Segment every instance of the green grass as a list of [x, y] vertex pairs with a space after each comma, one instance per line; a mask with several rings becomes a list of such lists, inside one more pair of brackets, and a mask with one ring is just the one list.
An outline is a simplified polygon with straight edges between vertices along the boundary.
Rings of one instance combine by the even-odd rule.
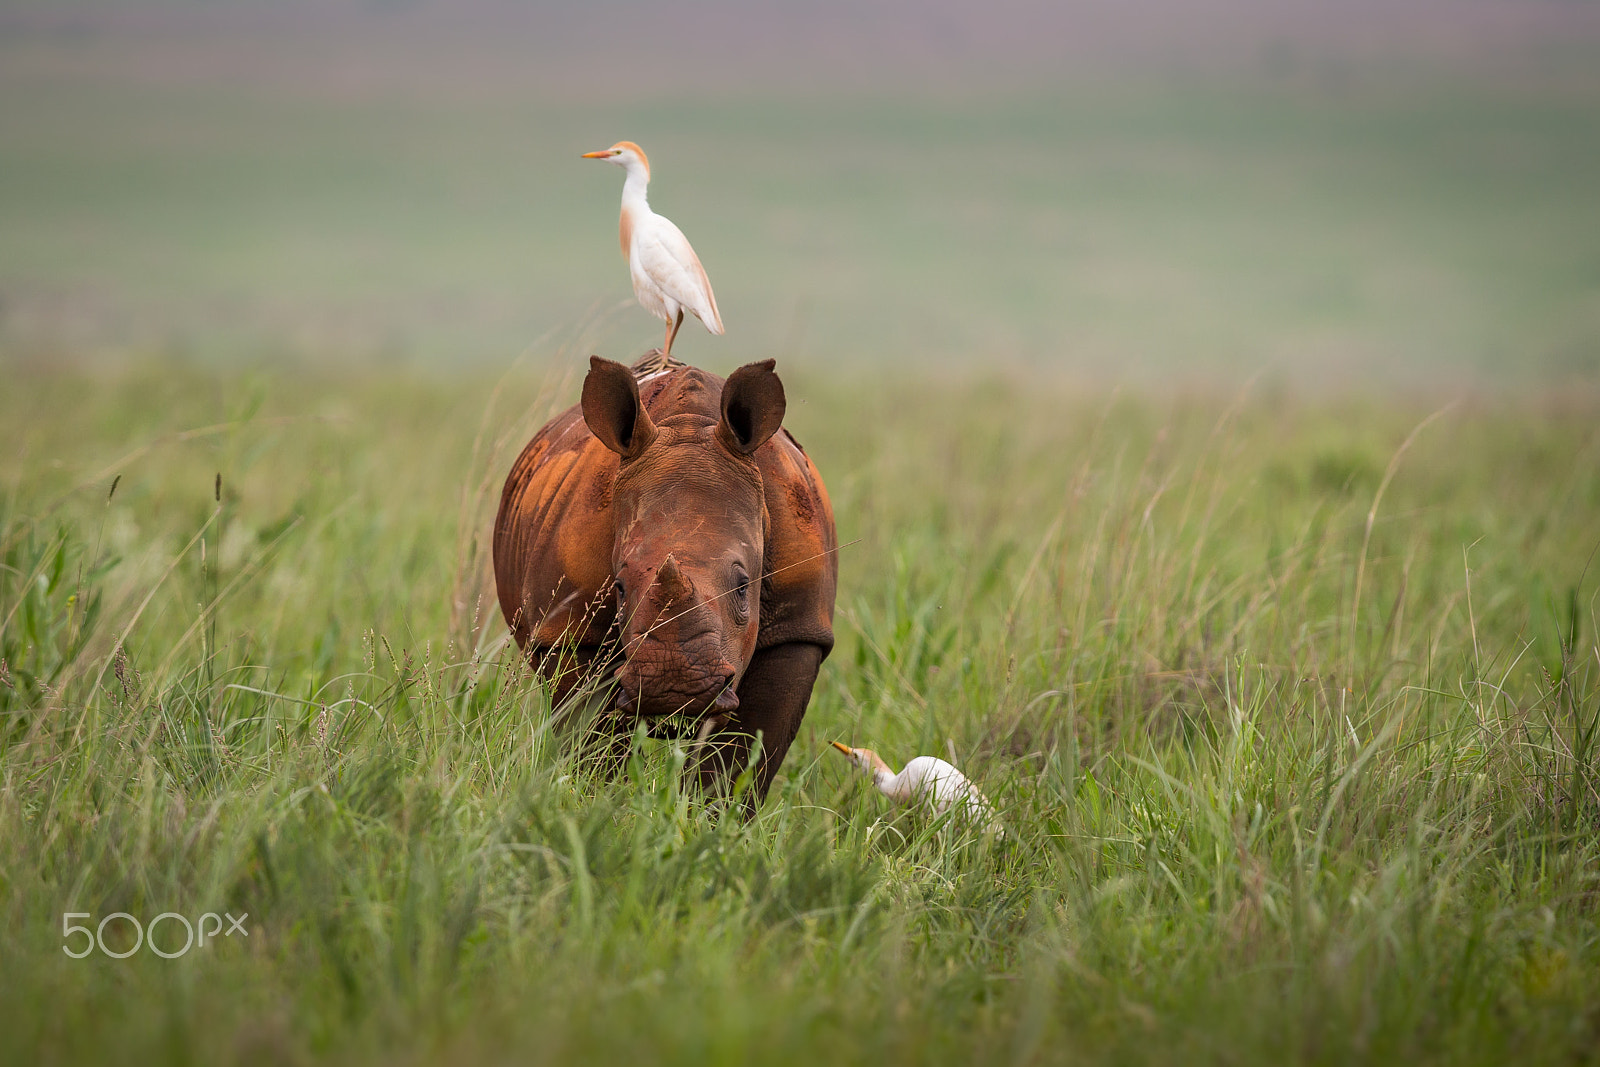
[[[0, 1057], [20, 1062], [572, 1061], [703, 1062], [1594, 1062], [1600, 1043], [1597, 540], [1600, 535], [1600, 408], [1591, 396], [1509, 399], [1422, 400], [1311, 399], [1289, 390], [1122, 395], [992, 375], [827, 374], [786, 364], [791, 426], [826, 475], [841, 526], [840, 640], [772, 797], [753, 822], [720, 816], [677, 792], [675, 751], [648, 745], [618, 783], [595, 782], [544, 729], [545, 697], [501, 643], [482, 555], [500, 478], [532, 427], [576, 395], [578, 350], [500, 381], [324, 371], [211, 373], [169, 363], [93, 376], [8, 367], [0, 409]], [[825, 744], [836, 738], [877, 747], [893, 761], [951, 750], [997, 804], [1009, 833], [997, 842], [886, 807]], [[249, 912], [249, 932], [175, 959], [63, 955], [66, 913]]]

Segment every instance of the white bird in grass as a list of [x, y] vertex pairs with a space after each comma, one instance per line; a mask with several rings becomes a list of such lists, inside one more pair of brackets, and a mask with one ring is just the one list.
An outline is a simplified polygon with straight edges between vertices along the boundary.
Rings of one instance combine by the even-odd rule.
[[1001, 832], [1001, 827], [992, 807], [975, 785], [950, 763], [932, 756], [919, 756], [910, 760], [898, 774], [872, 749], [853, 748], [836, 741], [830, 743], [871, 777], [879, 791], [896, 803], [901, 805], [920, 800], [927, 804], [936, 817], [960, 803], [965, 817], [986, 831]]
[[620, 141], [607, 149], [583, 154], [583, 158], [603, 159], [625, 168], [626, 177], [622, 195], [619, 234], [622, 251], [628, 259], [635, 295], [641, 306], [667, 322], [664, 345], [658, 358], [662, 370], [670, 365], [672, 345], [686, 311], [694, 313], [714, 336], [724, 334], [723, 326], [709, 279], [688, 240], [676, 225], [650, 208], [646, 194], [651, 171], [644, 151], [634, 142]]

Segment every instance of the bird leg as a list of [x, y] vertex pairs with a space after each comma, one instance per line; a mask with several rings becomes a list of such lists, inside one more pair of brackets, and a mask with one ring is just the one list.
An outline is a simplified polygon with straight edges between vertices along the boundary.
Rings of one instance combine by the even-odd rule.
[[677, 313], [675, 321], [669, 322], [666, 331], [665, 345], [662, 351], [662, 364], [669, 364], [671, 359], [670, 350], [674, 339], [683, 321], [684, 313], [681, 308]]
[[653, 350], [634, 365], [633, 369], [638, 380], [642, 381], [684, 365], [670, 356], [670, 348], [684, 318], [684, 313], [682, 309], [677, 312], [676, 320], [668, 322], [663, 346]]

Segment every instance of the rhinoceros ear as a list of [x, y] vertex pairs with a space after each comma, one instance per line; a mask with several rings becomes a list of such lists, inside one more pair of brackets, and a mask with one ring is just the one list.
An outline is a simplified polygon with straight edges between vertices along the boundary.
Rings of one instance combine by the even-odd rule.
[[590, 369], [585, 379], [582, 391], [581, 406], [586, 424], [601, 443], [625, 459], [630, 459], [643, 452], [655, 435], [656, 428], [642, 404], [634, 374], [629, 368], [620, 363], [592, 355]]
[[724, 443], [732, 450], [741, 454], [750, 454], [767, 441], [780, 427], [786, 410], [786, 401], [783, 385], [774, 371], [775, 361], [768, 359], [739, 367], [729, 376], [724, 385], [721, 398], [722, 418], [719, 433]]

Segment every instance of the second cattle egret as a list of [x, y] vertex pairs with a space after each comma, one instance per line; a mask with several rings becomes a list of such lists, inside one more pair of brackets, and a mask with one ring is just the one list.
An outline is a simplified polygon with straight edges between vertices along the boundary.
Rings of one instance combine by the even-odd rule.
[[628, 258], [635, 295], [641, 306], [667, 322], [665, 340], [659, 360], [663, 368], [670, 364], [672, 344], [687, 310], [700, 319], [712, 334], [723, 335], [723, 326], [709, 279], [691, 245], [676, 224], [649, 208], [646, 192], [650, 177], [649, 162], [643, 150], [631, 141], [620, 141], [607, 149], [583, 154], [583, 158], [602, 159], [624, 168], [626, 177], [622, 195], [619, 233], [622, 252]]
[[920, 801], [927, 804], [937, 817], [957, 805], [961, 805], [963, 814], [986, 831], [1000, 831], [1001, 827], [990, 804], [974, 784], [953, 765], [937, 757], [919, 756], [911, 759], [898, 774], [872, 749], [850, 747], [838, 742], [831, 742], [834, 747], [853, 761], [858, 768], [870, 775], [878, 790], [898, 804]]

